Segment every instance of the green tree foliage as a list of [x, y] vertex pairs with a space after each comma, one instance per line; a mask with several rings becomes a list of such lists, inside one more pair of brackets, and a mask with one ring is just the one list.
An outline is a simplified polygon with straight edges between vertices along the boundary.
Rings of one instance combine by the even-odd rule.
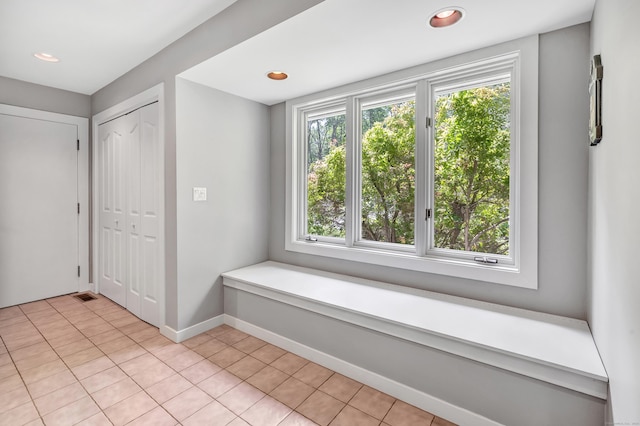
[[332, 116], [309, 120], [307, 126], [307, 221], [308, 233], [315, 235], [338, 237], [345, 237], [345, 203], [346, 181], [346, 153], [345, 148], [346, 138], [345, 117], [344, 113]]
[[[362, 197], [361, 201], [362, 217], [362, 237], [368, 240], [407, 244], [414, 244], [415, 143], [415, 101], [409, 101], [375, 109], [378, 119], [362, 136]], [[384, 119], [380, 120], [381, 113], [385, 115]], [[363, 116], [370, 115], [365, 110]], [[363, 119], [364, 128], [367, 124]]]
[[309, 165], [327, 156], [332, 147], [345, 145], [346, 137], [345, 114], [339, 114], [331, 116], [309, 120], [307, 124], [307, 153]]
[[[507, 255], [509, 247], [509, 199], [510, 93], [509, 83], [455, 92], [438, 98], [436, 107], [435, 180], [434, 242], [436, 247]], [[367, 240], [414, 245], [415, 149], [415, 101], [408, 101], [362, 110], [361, 213], [362, 237]], [[308, 121], [307, 225], [309, 234], [340, 237], [345, 237], [346, 157], [345, 138], [345, 115]]]
[[345, 145], [332, 147], [327, 156], [311, 164], [308, 171], [307, 204], [307, 213], [308, 233], [321, 236], [344, 237], [345, 233], [346, 152]]
[[[413, 101], [363, 110], [362, 171], [362, 235], [368, 240], [410, 244], [414, 243], [414, 190], [415, 104]], [[332, 134], [331, 127], [343, 129], [344, 115], [308, 122], [308, 140], [312, 140], [311, 132], [315, 142], [308, 144], [307, 218], [308, 232], [315, 235], [345, 237], [346, 152], [344, 142], [327, 139]], [[329, 146], [328, 153], [321, 157], [315, 155], [318, 145]], [[325, 142], [315, 143], [317, 135], [325, 135]]]
[[369, 108], [362, 111], [362, 134], [364, 135], [377, 123], [382, 123], [392, 112], [392, 106], [388, 105], [386, 105], [373, 108]]
[[510, 101], [510, 84], [504, 84], [459, 91], [438, 98], [436, 105], [435, 175], [435, 247], [498, 254], [507, 254], [509, 249], [509, 219]]

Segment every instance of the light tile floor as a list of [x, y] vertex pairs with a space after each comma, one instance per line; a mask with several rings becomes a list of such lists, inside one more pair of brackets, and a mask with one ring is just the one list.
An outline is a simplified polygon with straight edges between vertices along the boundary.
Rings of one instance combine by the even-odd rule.
[[394, 398], [240, 331], [224, 325], [177, 344], [162, 336], [157, 329], [142, 321], [108, 299], [98, 295], [96, 300], [84, 302], [70, 295], [0, 309], [0, 425], [154, 425], [302, 426], [306, 425], [357, 426], [379, 425], [400, 426], [444, 426], [452, 424]]

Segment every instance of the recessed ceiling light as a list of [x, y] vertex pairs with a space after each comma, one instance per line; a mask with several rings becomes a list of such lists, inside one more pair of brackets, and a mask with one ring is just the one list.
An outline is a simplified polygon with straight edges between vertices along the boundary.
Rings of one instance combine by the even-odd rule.
[[288, 76], [285, 72], [279, 71], [272, 71], [266, 74], [269, 79], [276, 80], [284, 80], [288, 78]]
[[35, 53], [33, 56], [43, 61], [50, 62], [59, 62], [59, 59], [51, 54], [41, 52], [39, 53]]
[[436, 14], [435, 17], [439, 19], [444, 19], [449, 17], [455, 13], [455, 10], [446, 10], [442, 12]]
[[437, 11], [433, 14], [429, 21], [430, 26], [436, 28], [440, 28], [450, 26], [458, 22], [463, 18], [464, 14], [464, 10], [459, 7], [449, 7]]

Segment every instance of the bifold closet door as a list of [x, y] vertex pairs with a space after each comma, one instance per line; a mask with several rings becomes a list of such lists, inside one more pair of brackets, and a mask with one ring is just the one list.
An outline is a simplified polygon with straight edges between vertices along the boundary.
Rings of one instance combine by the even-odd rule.
[[101, 228], [102, 239], [100, 256], [101, 271], [100, 292], [123, 306], [140, 318], [154, 325], [159, 326], [159, 308], [158, 301], [161, 247], [158, 239], [160, 206], [160, 182], [163, 178], [160, 167], [160, 154], [158, 120], [158, 103], [147, 106], [100, 126], [100, 132], [102, 144], [101, 159], [103, 183], [101, 190]]
[[79, 240], [78, 217], [78, 153], [77, 149], [78, 129], [75, 125], [11, 115], [0, 114], [0, 308], [79, 291], [78, 267], [79, 261], [78, 246]]

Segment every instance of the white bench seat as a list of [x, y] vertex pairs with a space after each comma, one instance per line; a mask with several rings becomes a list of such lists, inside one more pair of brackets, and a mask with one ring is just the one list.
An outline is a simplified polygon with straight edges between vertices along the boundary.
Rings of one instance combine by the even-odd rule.
[[224, 285], [321, 314], [443, 351], [590, 395], [604, 400], [607, 396], [607, 376], [588, 326], [584, 321], [446, 295], [269, 261], [222, 274]]

